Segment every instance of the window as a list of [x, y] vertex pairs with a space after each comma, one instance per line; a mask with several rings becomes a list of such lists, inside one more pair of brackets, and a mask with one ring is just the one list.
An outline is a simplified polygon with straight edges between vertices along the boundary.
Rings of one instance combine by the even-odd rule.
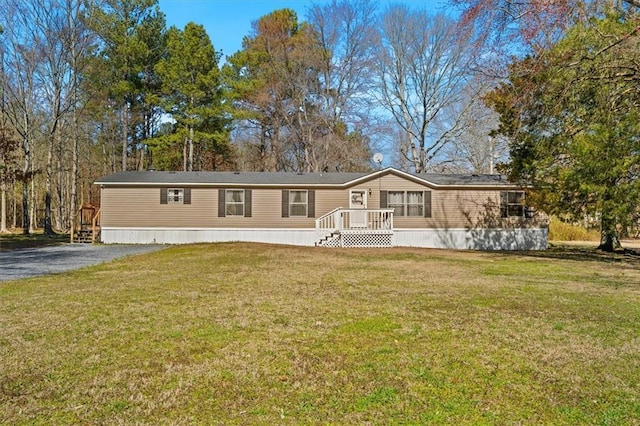
[[182, 204], [184, 199], [184, 190], [182, 189], [172, 188], [168, 188], [167, 191], [167, 202], [170, 204]]
[[424, 193], [421, 191], [407, 191], [407, 216], [412, 217], [424, 217]]
[[160, 204], [191, 204], [191, 188], [161, 188], [160, 193]]
[[394, 208], [394, 215], [399, 216], [405, 216], [405, 206], [404, 197], [405, 193], [402, 191], [388, 191], [388, 201], [387, 208]]
[[526, 207], [524, 203], [525, 197], [525, 192], [521, 191], [504, 191], [500, 193], [501, 217], [505, 218], [508, 217], [531, 217], [532, 213], [532, 210]]
[[226, 190], [225, 198], [226, 208], [225, 207], [226, 216], [244, 216], [244, 190]]
[[252, 217], [252, 190], [248, 189], [218, 189], [218, 217]]
[[282, 190], [282, 218], [291, 217], [307, 217], [311, 218], [315, 217], [315, 190]]
[[394, 215], [398, 216], [413, 217], [431, 217], [431, 191], [381, 191], [381, 204], [384, 205], [383, 201], [386, 196], [386, 208], [394, 208]]
[[289, 193], [289, 216], [292, 217], [299, 216], [303, 217], [307, 217], [307, 205], [308, 194], [306, 190], [290, 190]]

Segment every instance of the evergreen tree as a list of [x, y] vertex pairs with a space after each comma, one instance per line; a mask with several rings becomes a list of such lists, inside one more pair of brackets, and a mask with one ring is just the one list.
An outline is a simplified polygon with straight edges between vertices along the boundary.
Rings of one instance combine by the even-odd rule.
[[158, 94], [161, 85], [155, 73], [155, 67], [165, 50], [164, 45], [165, 18], [157, 4], [157, 0], [104, 0], [104, 4], [95, 3], [89, 12], [89, 22], [101, 41], [95, 64], [91, 68], [94, 73], [91, 80], [108, 93], [109, 103], [119, 112], [122, 149], [122, 170], [129, 168], [129, 157], [134, 159], [138, 168], [142, 167], [144, 163], [143, 159], [136, 156], [138, 150], [144, 149], [144, 141], [152, 135], [161, 113]]
[[[216, 52], [203, 26], [192, 23], [188, 23], [183, 32], [173, 26], [167, 33], [167, 54], [156, 66], [155, 70], [162, 82], [163, 107], [175, 123], [172, 130], [152, 143], [157, 147], [155, 161], [158, 166], [163, 160], [159, 155], [168, 148], [182, 142], [183, 170], [194, 170], [194, 160], [196, 169], [214, 169], [229, 161], [228, 136], [228, 115], [223, 104], [223, 96], [218, 65], [220, 54]], [[211, 154], [219, 156], [212, 162]]]
[[611, 252], [618, 244], [618, 229], [628, 225], [640, 202], [640, 132], [640, 71], [637, 60], [640, 53], [640, 37], [636, 14], [627, 15], [611, 11], [606, 16], [581, 23], [570, 29], [558, 43], [538, 56], [524, 59], [511, 67], [509, 81], [490, 94], [488, 99], [501, 115], [500, 133], [511, 138], [511, 159], [509, 167], [510, 176], [532, 184], [537, 190], [529, 201], [549, 212], [573, 218], [599, 217], [602, 235], [600, 248]]

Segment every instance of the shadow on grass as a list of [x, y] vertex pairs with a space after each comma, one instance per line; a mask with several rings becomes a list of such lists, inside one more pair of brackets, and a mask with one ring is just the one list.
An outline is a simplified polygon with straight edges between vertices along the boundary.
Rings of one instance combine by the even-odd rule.
[[17, 233], [7, 234], [0, 234], [0, 252], [5, 252], [19, 249], [40, 247], [61, 245], [69, 242], [69, 235], [65, 234], [45, 235], [41, 232], [26, 235]]
[[[640, 268], [640, 249], [626, 248], [618, 250], [614, 252], [605, 252], [594, 247], [586, 246], [563, 244], [551, 244], [547, 250], [535, 251], [526, 251], [512, 252], [516, 255], [545, 259], [582, 261], [585, 262], [623, 263], [630, 265], [636, 268]], [[508, 255], [511, 252], [503, 252]]]

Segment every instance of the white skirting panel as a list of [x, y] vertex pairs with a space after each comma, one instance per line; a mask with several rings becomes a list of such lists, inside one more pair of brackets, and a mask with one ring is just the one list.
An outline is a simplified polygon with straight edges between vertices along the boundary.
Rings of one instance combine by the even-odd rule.
[[[197, 229], [175, 228], [126, 228], [104, 227], [100, 230], [102, 243], [139, 244], [176, 244], [238, 241], [307, 246], [314, 246], [316, 242], [316, 229]], [[475, 230], [461, 229], [395, 229], [390, 243], [395, 246], [453, 249], [488, 250], [543, 250], [547, 248], [548, 232], [547, 228], [536, 228], [534, 229], [479, 229]]]
[[108, 244], [112, 243], [129, 244], [176, 244], [222, 242], [228, 242], [237, 241], [310, 246], [314, 245], [316, 237], [316, 229], [218, 229], [162, 228], [127, 228], [101, 227], [101, 241]]
[[548, 228], [518, 229], [394, 229], [394, 246], [422, 247], [431, 248], [481, 250], [547, 250], [548, 236]]

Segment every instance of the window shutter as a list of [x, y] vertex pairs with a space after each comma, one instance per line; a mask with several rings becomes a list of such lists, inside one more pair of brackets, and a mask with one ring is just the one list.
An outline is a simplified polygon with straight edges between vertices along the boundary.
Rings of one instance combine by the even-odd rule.
[[252, 217], [252, 191], [249, 189], [245, 189], [244, 194], [244, 217]]
[[224, 189], [219, 189], [218, 192], [218, 217], [225, 217], [226, 215], [226, 199], [225, 201], [226, 190]]
[[500, 192], [500, 203], [501, 217], [504, 218], [508, 217], [508, 192], [504, 191]]
[[306, 215], [310, 218], [315, 218], [315, 191], [313, 190], [309, 190], [307, 195], [308, 207], [308, 215]]
[[424, 217], [426, 218], [430, 218], [432, 217], [431, 200], [431, 191], [425, 191], [424, 194]]
[[289, 217], [289, 191], [287, 190], [283, 190], [282, 193], [282, 217], [284, 218]]
[[167, 188], [161, 188], [160, 191], [160, 204], [167, 204]]
[[380, 204], [379, 208], [386, 208], [388, 207], [387, 200], [387, 191], [382, 191], [381, 189], [380, 194]]
[[183, 204], [191, 204], [191, 188], [184, 188], [183, 191]]

